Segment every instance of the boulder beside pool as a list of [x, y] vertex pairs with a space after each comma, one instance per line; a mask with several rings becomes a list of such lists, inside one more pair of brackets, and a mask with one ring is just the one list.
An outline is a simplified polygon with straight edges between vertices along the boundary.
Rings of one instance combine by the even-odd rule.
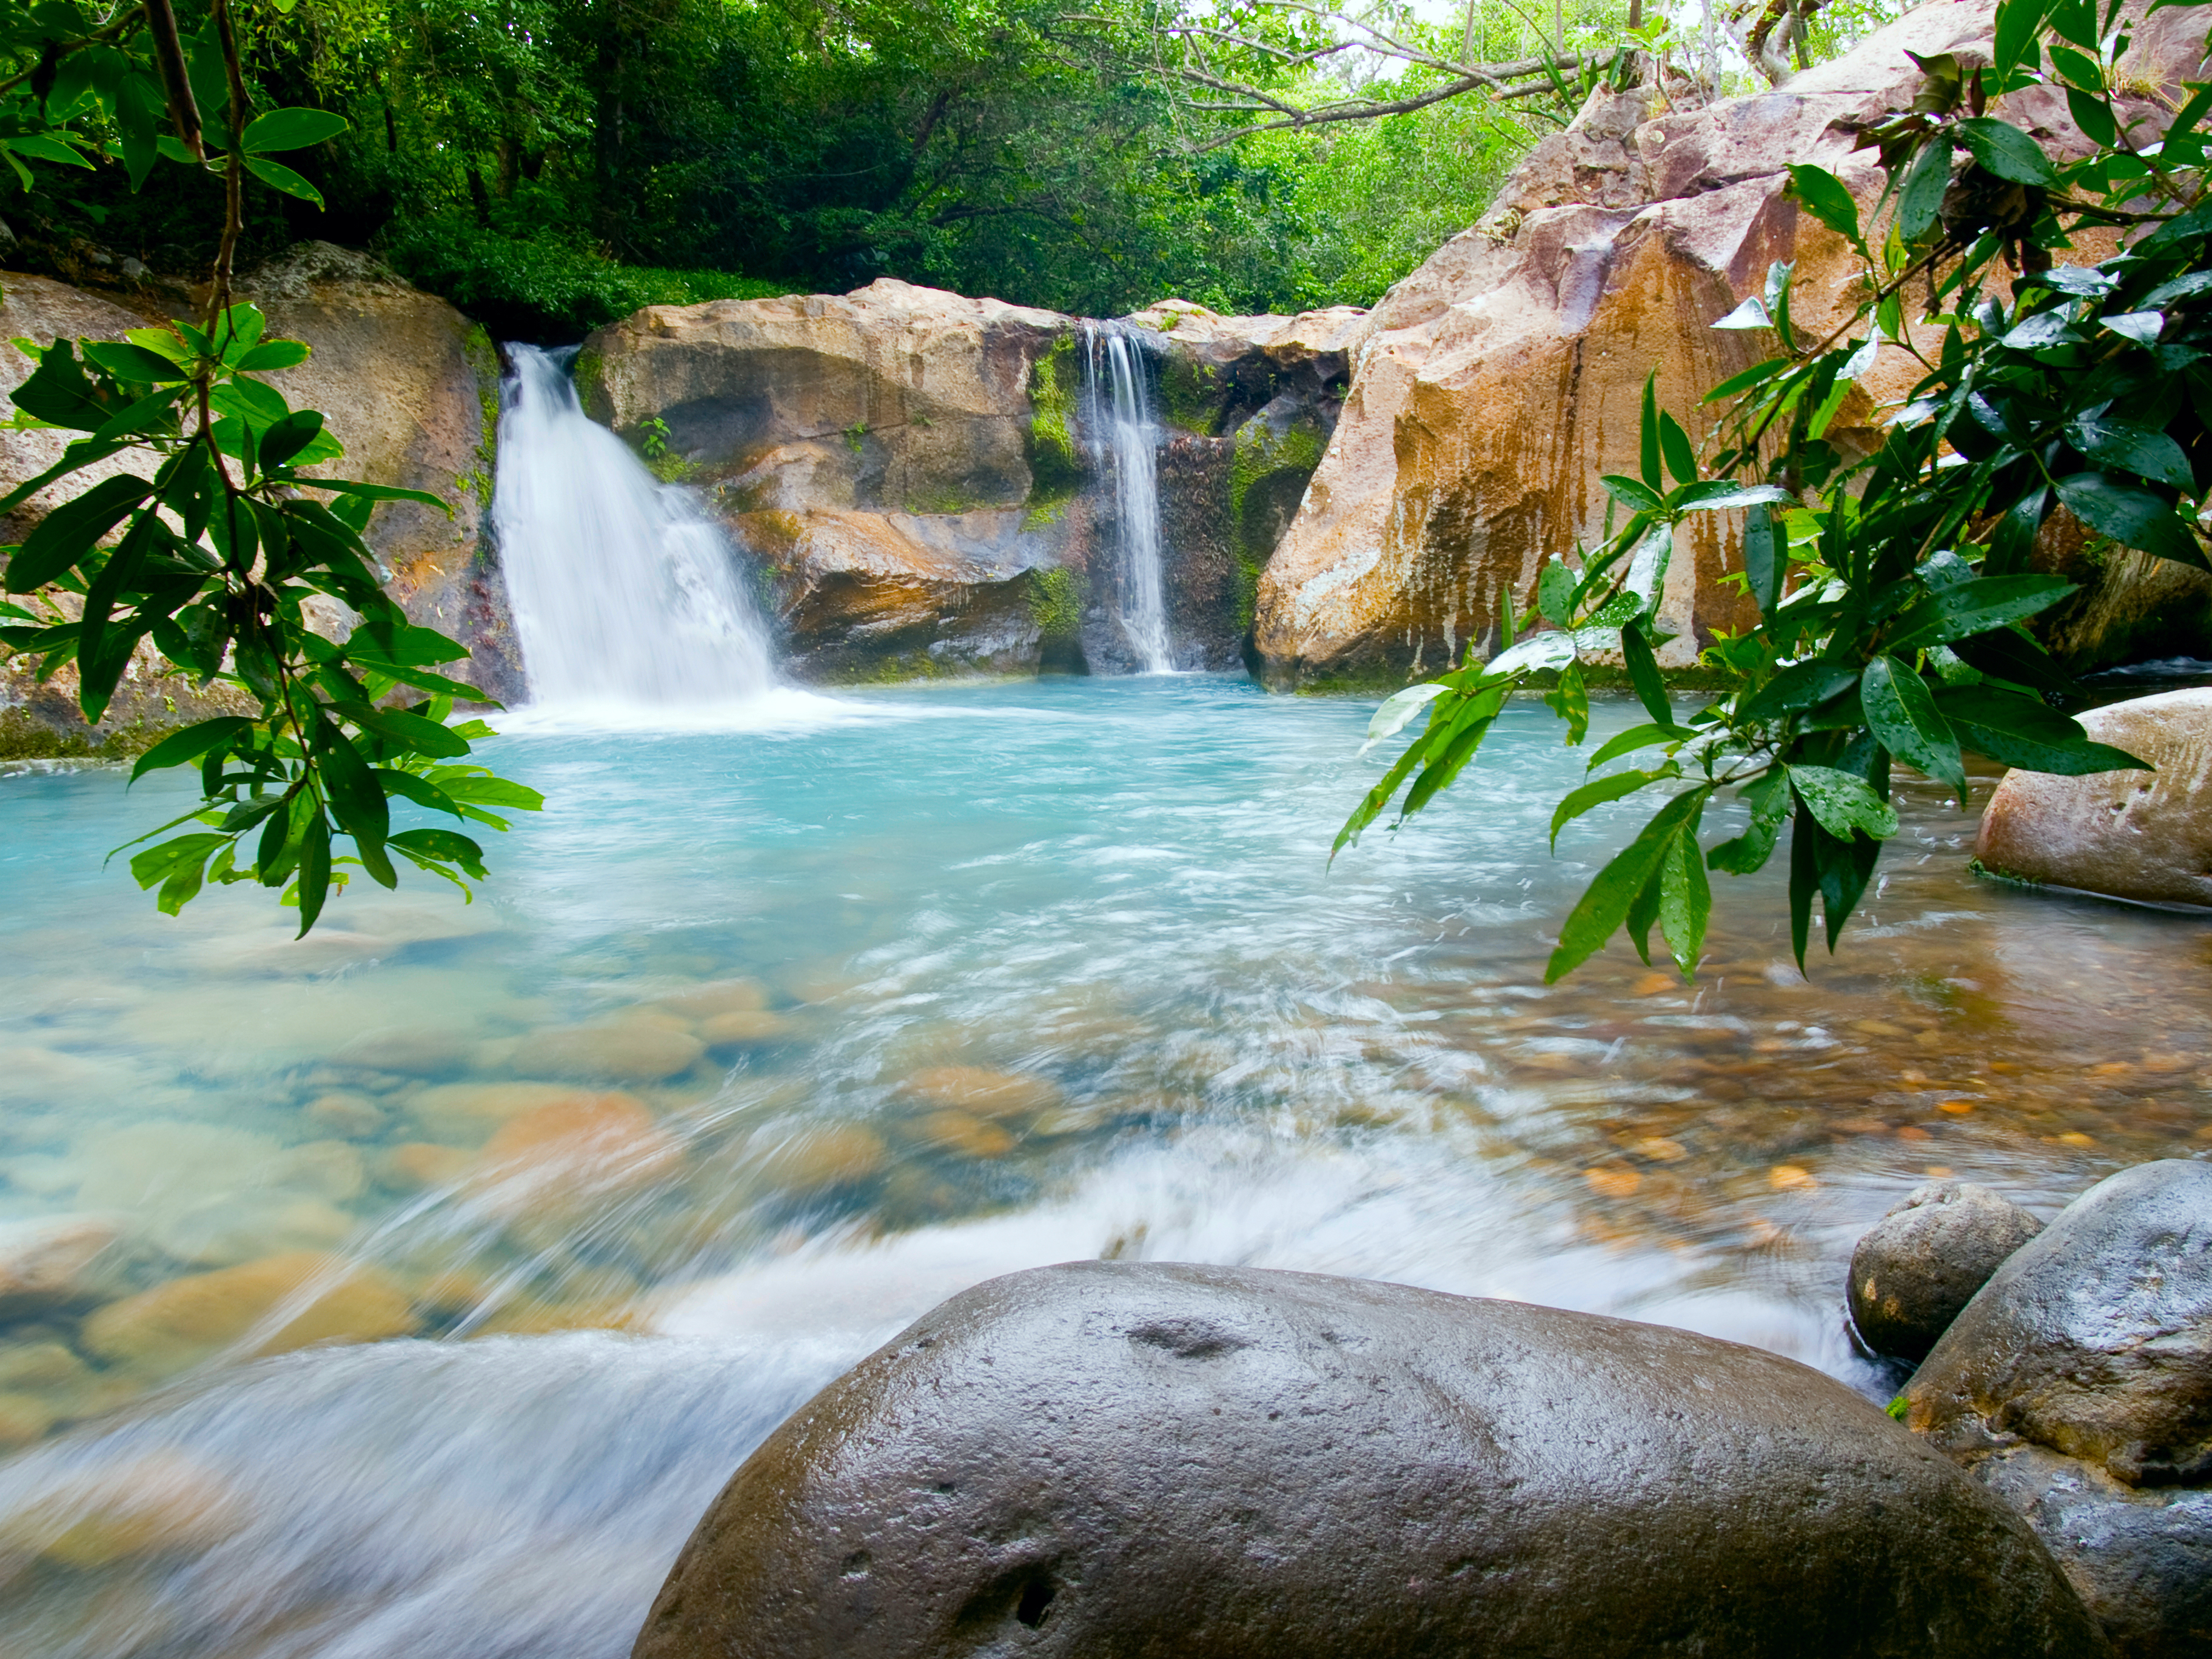
[[1662, 1327], [1327, 1276], [1162, 1264], [1081, 1262], [1016, 1273], [970, 1288], [925, 1316], [804, 1406], [742, 1465], [688, 1542], [637, 1638], [635, 1659], [941, 1659], [983, 1654], [1243, 1659], [1510, 1653], [1523, 1659], [1664, 1655], [2065, 1656], [2108, 1653], [2103, 1635], [2023, 1520], [1943, 1457], [1835, 1381], [1780, 1357]]
[[2193, 688], [2130, 700], [2085, 712], [2076, 717], [2090, 738], [2150, 763], [2154, 770], [2133, 769], [2070, 776], [2015, 770], [2007, 774], [1984, 811], [1978, 834], [1975, 860], [1989, 873], [2023, 881], [2154, 904], [2212, 908], [2212, 688]]
[[2027, 1516], [2125, 1659], [2204, 1659], [2212, 1654], [2212, 1165], [2179, 1158], [2135, 1165], [2091, 1188], [2003, 1264], [1953, 1323], [1906, 1386], [1907, 1421]]
[[1853, 1251], [1847, 1295], [1853, 1323], [1867, 1346], [1880, 1354], [1913, 1361], [1923, 1358], [2002, 1262], [2040, 1230], [2032, 1213], [1983, 1185], [1946, 1180], [1918, 1186], [1860, 1238]]

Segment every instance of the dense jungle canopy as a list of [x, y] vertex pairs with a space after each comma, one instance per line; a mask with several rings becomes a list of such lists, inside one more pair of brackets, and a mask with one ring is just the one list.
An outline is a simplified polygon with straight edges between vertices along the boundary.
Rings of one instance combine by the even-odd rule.
[[[294, 160], [327, 209], [252, 184], [245, 258], [309, 234], [377, 251], [404, 273], [514, 335], [568, 337], [646, 303], [799, 290], [843, 291], [884, 275], [1073, 312], [1112, 315], [1174, 294], [1231, 312], [1368, 302], [1478, 215], [1515, 159], [1543, 132], [1558, 130], [1625, 46], [1668, 40], [1686, 63], [1733, 41], [1790, 16], [1780, 0], [1706, 27], [1702, 12], [1632, 26], [1629, 0], [1495, 0], [1356, 14], [1407, 52], [1343, 49], [1376, 37], [1300, 4], [1198, 5], [1113, 0], [1079, 12], [1039, 0], [256, 0], [234, 8], [258, 102], [338, 112], [350, 130]], [[30, 197], [2, 210], [19, 242], [9, 258], [81, 279], [129, 258], [165, 274], [204, 269], [220, 216], [213, 180], [162, 167], [137, 197], [122, 171], [37, 168]], [[1387, 118], [1284, 127], [1267, 109], [1413, 100], [1453, 84], [1450, 64], [1517, 61], [1541, 68]], [[1812, 15], [1814, 52], [1889, 10], [1878, 0], [1844, 0]], [[200, 20], [189, 0], [177, 8], [188, 36]]]

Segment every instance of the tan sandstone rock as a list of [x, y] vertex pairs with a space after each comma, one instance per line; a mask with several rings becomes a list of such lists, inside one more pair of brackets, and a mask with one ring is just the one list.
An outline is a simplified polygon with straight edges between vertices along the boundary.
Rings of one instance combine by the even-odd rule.
[[411, 1334], [416, 1327], [405, 1295], [379, 1272], [331, 1255], [294, 1251], [209, 1273], [177, 1279], [101, 1308], [86, 1319], [82, 1331], [84, 1347], [105, 1360], [158, 1373], [179, 1370], [252, 1337], [264, 1322], [270, 1326], [253, 1345], [256, 1353], [280, 1353], [321, 1342], [361, 1342]]
[[113, 1220], [99, 1215], [69, 1215], [0, 1226], [0, 1319], [16, 1320], [86, 1297], [91, 1291], [88, 1270], [119, 1235]]
[[[1644, 105], [1647, 92], [1595, 94], [1568, 132], [1541, 143], [1513, 174], [1492, 213], [1391, 289], [1369, 320], [1349, 400], [1300, 511], [1261, 581], [1255, 640], [1268, 678], [1278, 685], [1396, 682], [1441, 671], [1493, 635], [1506, 603], [1524, 603], [1544, 559], [1601, 539], [1607, 504], [1600, 475], [1637, 471], [1641, 392], [1655, 370], [1659, 401], [1702, 440], [1714, 416], [1698, 404], [1709, 387], [1769, 352], [1767, 337], [1708, 326], [1760, 287], [1771, 262], [1796, 262], [1796, 319], [1817, 333], [1845, 317], [1840, 301], [1852, 266], [1843, 244], [1783, 194], [1790, 161], [1828, 167], [1869, 206], [1881, 193], [1883, 178], [1838, 123], [1908, 106], [1919, 73], [1909, 57], [1987, 46], [1991, 11], [1974, 0], [1930, 0], [1837, 60], [1791, 77], [1781, 88], [1673, 114]], [[1660, 659], [1685, 667], [1714, 634], [1748, 621], [1747, 602], [1720, 582], [1741, 564], [1735, 515], [1701, 515], [1668, 571], [1660, 616], [1677, 635]], [[1890, 346], [1832, 434], [1845, 444], [1869, 441], [1877, 405], [1901, 396], [1914, 374], [1907, 354]], [[2192, 73], [2203, 45], [2168, 13], [2139, 30], [2132, 67], [2154, 82]], [[2060, 150], [2081, 143], [2059, 105], [2036, 88], [2017, 96], [2012, 109]]]
[[2147, 696], [2088, 711], [2077, 717], [2092, 738], [2152, 763], [2154, 771], [2125, 770], [2071, 777], [2015, 771], [2007, 774], [1983, 814], [1975, 855], [1984, 867], [2001, 876], [2151, 903], [2212, 907], [2212, 689], [2198, 688]]

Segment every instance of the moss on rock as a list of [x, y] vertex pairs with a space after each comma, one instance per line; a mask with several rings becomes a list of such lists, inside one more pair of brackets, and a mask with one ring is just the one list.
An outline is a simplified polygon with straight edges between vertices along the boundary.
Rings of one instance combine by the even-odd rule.
[[1064, 567], [1040, 568], [1030, 572], [1028, 598], [1030, 611], [1045, 641], [1070, 641], [1079, 635], [1081, 620], [1081, 594], [1073, 574]]

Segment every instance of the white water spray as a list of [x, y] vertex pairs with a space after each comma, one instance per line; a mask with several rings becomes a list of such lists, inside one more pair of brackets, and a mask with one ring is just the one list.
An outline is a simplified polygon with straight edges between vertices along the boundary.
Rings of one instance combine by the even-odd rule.
[[723, 707], [755, 699], [774, 685], [765, 629], [740, 585], [729, 542], [684, 489], [660, 484], [618, 438], [583, 414], [568, 372], [572, 356], [518, 344], [507, 347], [515, 372], [504, 388], [497, 480], [491, 515], [535, 705], [564, 713]]
[[1175, 670], [1164, 599], [1156, 457], [1159, 432], [1153, 418], [1144, 360], [1133, 339], [1117, 325], [1085, 323], [1085, 427], [1097, 446], [1111, 456], [1115, 477], [1122, 578], [1121, 627], [1145, 673], [1166, 673]]

